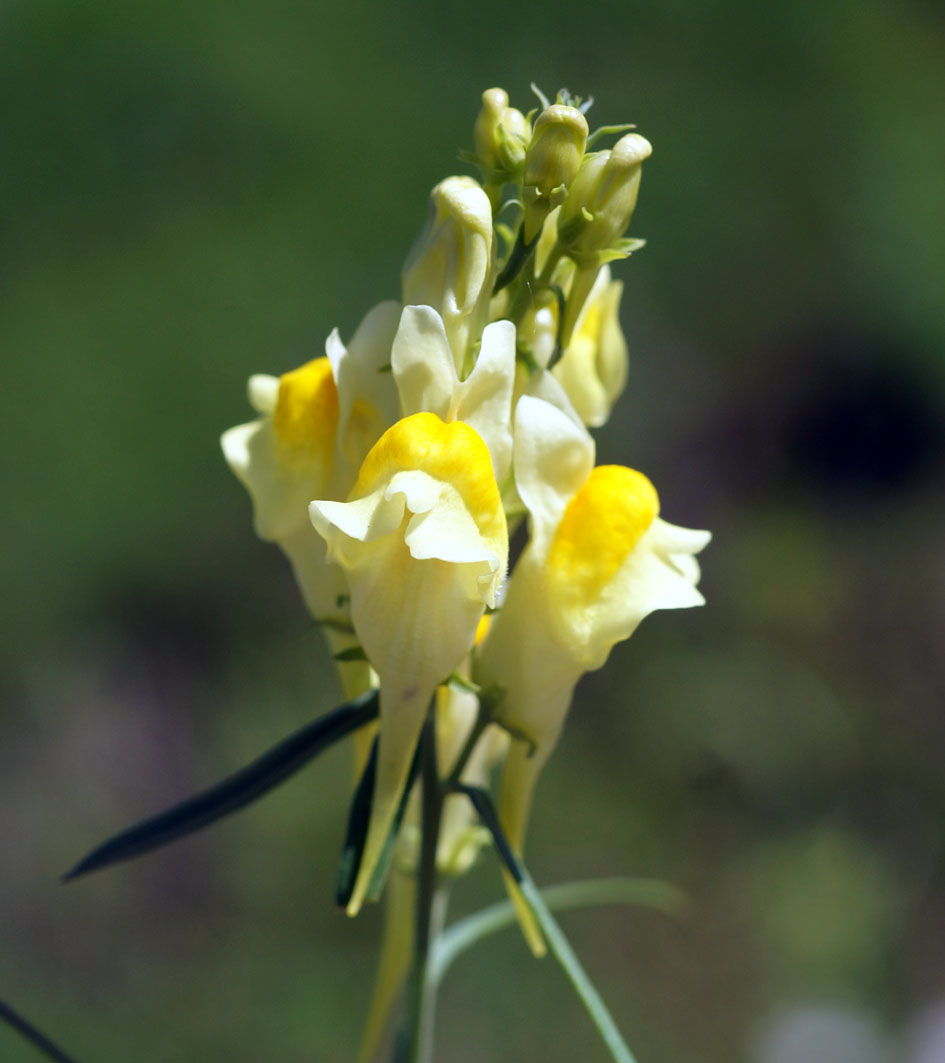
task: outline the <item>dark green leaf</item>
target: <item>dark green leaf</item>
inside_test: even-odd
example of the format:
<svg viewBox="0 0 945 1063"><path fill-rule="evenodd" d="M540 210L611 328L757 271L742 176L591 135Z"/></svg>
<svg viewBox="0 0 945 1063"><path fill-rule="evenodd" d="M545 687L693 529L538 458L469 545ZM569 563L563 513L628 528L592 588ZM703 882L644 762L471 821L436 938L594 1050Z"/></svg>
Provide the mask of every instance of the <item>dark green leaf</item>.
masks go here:
<svg viewBox="0 0 945 1063"><path fill-rule="evenodd" d="M501 826L489 793L482 788L463 784L456 784L449 788L454 792L465 794L471 802L480 818L491 834L498 853L510 874L516 883L521 884L524 874L522 866L512 851L504 832Z"/></svg>
<svg viewBox="0 0 945 1063"><path fill-rule="evenodd" d="M94 849L63 877L68 881L94 870L141 855L201 829L256 800L293 774L326 748L375 718L378 712L378 691L372 690L307 725L286 738L245 767L214 786L165 811L122 832Z"/></svg>
<svg viewBox="0 0 945 1063"><path fill-rule="evenodd" d="M540 231L535 235L530 243L526 243L524 236L524 223L519 229L517 238L509 257L502 269L495 283L492 294L496 294L514 280L527 261L538 242Z"/></svg>
<svg viewBox="0 0 945 1063"><path fill-rule="evenodd" d="M378 741L375 739L370 756L356 788L350 809L345 841L339 866L336 894L337 904L343 908L349 903L360 868L364 847L366 841L374 793ZM365 898L372 901L378 899L385 884L393 851L419 768L419 755L415 753L401 797L383 848L368 885Z"/></svg>
<svg viewBox="0 0 945 1063"><path fill-rule="evenodd" d="M0 1018L15 1030L26 1040L46 1056L57 1063L76 1063L75 1059L60 1048L32 1024L3 1001L0 999Z"/></svg>
<svg viewBox="0 0 945 1063"><path fill-rule="evenodd" d="M342 853L339 865L336 888L336 902L340 908L346 908L353 892L365 845L372 806L376 772L378 740L375 736L368 760L359 780L352 799Z"/></svg>

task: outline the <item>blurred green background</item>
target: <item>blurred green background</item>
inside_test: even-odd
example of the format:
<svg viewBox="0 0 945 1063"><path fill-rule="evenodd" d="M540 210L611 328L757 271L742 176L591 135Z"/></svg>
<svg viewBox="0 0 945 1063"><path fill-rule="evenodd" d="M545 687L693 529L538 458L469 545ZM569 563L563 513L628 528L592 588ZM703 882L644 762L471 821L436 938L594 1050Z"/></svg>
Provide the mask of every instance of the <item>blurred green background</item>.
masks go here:
<svg viewBox="0 0 945 1063"><path fill-rule="evenodd" d="M56 877L103 836L219 777L338 699L281 555L252 536L248 500L219 455L219 432L249 417L243 388L250 372L282 372L317 354L334 325L348 338L365 309L397 293L400 264L424 216L427 192L470 143L481 90L499 83L527 110L530 82L596 96L591 125L632 120L654 145L632 231L649 244L623 266L631 386L599 443L600 458L642 467L657 484L667 519L716 533L703 561L707 609L655 615L583 685L535 806L529 860L540 883L600 874L658 875L682 885L694 903L683 921L626 908L569 915L562 920L643 1063L930 1063L945 993L945 563L942 559L945 239L945 14L932 0L800 0L522 5L210 2L7 0L0 10L0 335L4 388L0 593L0 992L86 1061L351 1060L370 985L378 912L348 922L332 908L332 886L348 796L348 753L340 748L244 815L172 849L63 888ZM516 934L482 943L451 972L440 1005L438 1060L605 1060L607 1056L552 961L533 962ZM499 896L497 869L489 853L457 893L457 911ZM0 1027L0 1060L25 1063L38 1057Z"/></svg>

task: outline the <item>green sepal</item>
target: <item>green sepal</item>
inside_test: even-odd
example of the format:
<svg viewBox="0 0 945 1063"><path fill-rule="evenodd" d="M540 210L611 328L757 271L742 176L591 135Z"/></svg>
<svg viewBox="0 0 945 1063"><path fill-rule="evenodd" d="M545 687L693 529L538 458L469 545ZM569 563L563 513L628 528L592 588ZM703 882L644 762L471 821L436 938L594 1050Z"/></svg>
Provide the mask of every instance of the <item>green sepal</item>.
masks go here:
<svg viewBox="0 0 945 1063"><path fill-rule="evenodd" d="M599 262L602 265L608 262L629 257L631 254L645 246L646 240L637 238L625 238L618 241L610 247L598 252Z"/></svg>
<svg viewBox="0 0 945 1063"><path fill-rule="evenodd" d="M600 139L607 136L625 132L637 128L635 123L627 123L622 124L603 126L599 127L589 134L586 143L585 151L589 151L594 144Z"/></svg>
<svg viewBox="0 0 945 1063"><path fill-rule="evenodd" d="M313 619L313 627L318 628L326 628L344 634L354 634L354 629L351 621L345 618L327 617L317 617Z"/></svg>
<svg viewBox="0 0 945 1063"><path fill-rule="evenodd" d="M498 179L506 183L517 183L521 175L528 146L528 140L516 132L511 134L500 124L495 128L498 144L497 150L504 165L504 170L500 171Z"/></svg>
<svg viewBox="0 0 945 1063"><path fill-rule="evenodd" d="M377 717L379 709L379 695L376 689L368 692L312 722L284 739L246 766L215 785L155 816L149 818L111 838L91 851L62 878L69 881L89 872L144 854L193 833L250 804L287 779L325 749Z"/></svg>
<svg viewBox="0 0 945 1063"><path fill-rule="evenodd" d="M594 101L594 97L592 96L585 98L572 93L566 88L560 88L556 96L556 103L567 106L573 107L578 110L583 114L587 113L593 105Z"/></svg>
<svg viewBox="0 0 945 1063"><path fill-rule="evenodd" d="M474 694L478 696L482 690L479 685L456 672L452 672L447 678L446 685L450 686L461 691Z"/></svg>
<svg viewBox="0 0 945 1063"><path fill-rule="evenodd" d="M369 660L364 650L361 646L351 646L333 655L333 659L340 662L365 661Z"/></svg>
<svg viewBox="0 0 945 1063"><path fill-rule="evenodd" d="M485 172L488 168L484 167L479 157L475 152L468 149L460 149L457 154L458 160L467 164L477 166Z"/></svg>
<svg viewBox="0 0 945 1063"><path fill-rule="evenodd" d="M545 110L551 105L543 92L538 87L535 82L531 82L530 85L531 90L538 99L543 110Z"/></svg>

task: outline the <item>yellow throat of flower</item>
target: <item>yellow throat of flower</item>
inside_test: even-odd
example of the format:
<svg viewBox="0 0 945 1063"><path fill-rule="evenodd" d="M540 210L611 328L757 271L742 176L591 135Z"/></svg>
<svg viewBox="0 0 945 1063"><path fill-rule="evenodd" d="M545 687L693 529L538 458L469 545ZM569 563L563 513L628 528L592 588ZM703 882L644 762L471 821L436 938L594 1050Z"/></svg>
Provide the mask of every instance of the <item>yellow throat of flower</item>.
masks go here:
<svg viewBox="0 0 945 1063"><path fill-rule="evenodd" d="M352 499L366 496L399 471L420 470L437 480L451 484L455 488L483 536L493 542L501 542L507 538L505 518L488 448L477 432L462 421L446 423L433 413L418 413L400 420L383 434L366 457L351 495Z"/></svg>
<svg viewBox="0 0 945 1063"><path fill-rule="evenodd" d="M578 608L597 600L659 513L659 500L654 487L642 473L622 466L611 465L595 467L585 483L570 501L555 534L548 556L546 573L554 600Z"/></svg>
<svg viewBox="0 0 945 1063"><path fill-rule="evenodd" d="M325 452L330 446L337 428L339 410L338 395L329 360L325 357L320 357L281 377L276 405L273 414L273 427L280 445L286 454L305 459Z"/></svg>

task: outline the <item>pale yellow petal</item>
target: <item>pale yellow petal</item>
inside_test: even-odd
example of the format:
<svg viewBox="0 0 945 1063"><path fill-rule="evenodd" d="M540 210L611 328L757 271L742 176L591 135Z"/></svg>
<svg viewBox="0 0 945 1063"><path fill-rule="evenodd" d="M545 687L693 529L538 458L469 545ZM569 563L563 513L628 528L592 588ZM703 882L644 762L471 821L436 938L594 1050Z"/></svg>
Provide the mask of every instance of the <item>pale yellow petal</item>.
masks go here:
<svg viewBox="0 0 945 1063"><path fill-rule="evenodd" d="M381 695L377 777L370 822L362 862L348 909L352 915L359 909L389 832L432 694L470 649L486 602L493 599L508 557L507 528L488 450L479 435L462 422L445 423L432 413L421 413L401 420L381 437L366 457L349 503L316 500L310 507L312 522L329 544L330 554L345 568L351 599L351 614L359 640L380 679Z"/></svg>

